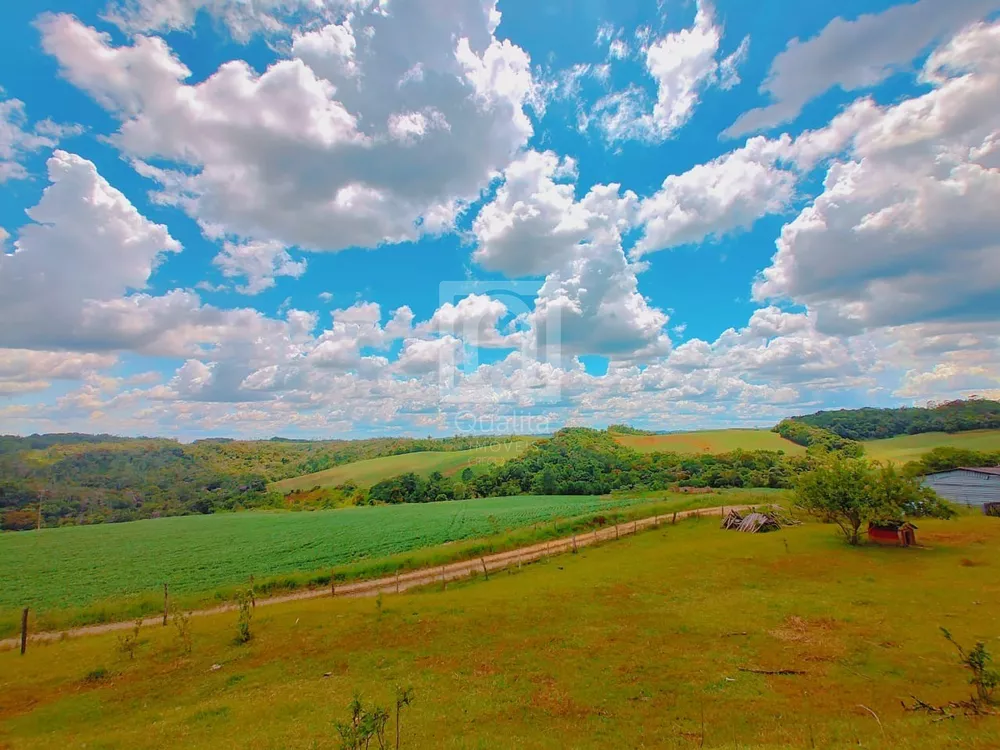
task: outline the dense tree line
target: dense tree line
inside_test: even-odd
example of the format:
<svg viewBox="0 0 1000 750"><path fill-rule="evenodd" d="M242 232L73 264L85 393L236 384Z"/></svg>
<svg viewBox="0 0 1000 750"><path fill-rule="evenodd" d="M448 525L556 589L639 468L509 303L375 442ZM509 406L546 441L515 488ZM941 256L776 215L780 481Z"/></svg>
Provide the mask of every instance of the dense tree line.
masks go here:
<svg viewBox="0 0 1000 750"><path fill-rule="evenodd" d="M861 443L828 430L796 419L786 419L775 426L772 430L791 442L807 447L812 453L836 451L847 457L860 457L865 452Z"/></svg>
<svg viewBox="0 0 1000 750"><path fill-rule="evenodd" d="M490 463L456 476L406 474L387 479L366 490L352 484L298 492L284 496L268 491L268 483L374 457L429 450L460 450L504 442L506 437L462 437L442 439L381 438L353 441L247 441L216 439L183 444L173 440L80 435L0 436L0 522L5 529L34 528L41 508L43 525L114 522L161 516L266 507L336 507L347 504L421 502L523 494L599 495L618 490L657 490L675 487L792 487L796 477L833 454L848 459L864 454L860 437L883 437L897 430L964 429L999 426L1000 403L975 400L941 405L932 409L867 409L820 413L783 421L773 429L784 437L808 448L805 457L792 457L776 451L737 451L721 454L640 453L616 442L614 434L644 434L626 425L614 425L605 431L571 427L532 445L523 455L501 464ZM909 476L961 466L1000 465L1000 455L940 447L906 469Z"/></svg>
<svg viewBox="0 0 1000 750"><path fill-rule="evenodd" d="M607 427L607 431L610 433L615 433L625 435L648 436L657 434L656 432L637 428L627 424L612 424Z"/></svg>
<svg viewBox="0 0 1000 750"><path fill-rule="evenodd" d="M980 429L1000 429L1000 401L973 398L968 400L956 400L928 407L880 408L864 408L848 410L822 411L784 421L803 424L829 431L844 438L859 440L888 438L900 435L934 432L956 432Z"/></svg>
<svg viewBox="0 0 1000 750"><path fill-rule="evenodd" d="M986 452L944 446L940 446L926 453L917 460L909 462L905 467L905 471L910 475L914 476L949 470L961 467L991 467L1000 466L1000 451Z"/></svg>
<svg viewBox="0 0 1000 750"><path fill-rule="evenodd" d="M0 527L7 529L35 528L40 507L44 526L72 523L117 522L172 515L207 513L244 508L277 507L285 505L285 497L267 490L270 482L364 459L417 451L459 450L504 442L504 437L463 437L440 439L380 438L352 441L243 441L215 439L183 444L173 440L68 434L60 435L0 436ZM327 505L359 501L356 489L325 491L321 501Z"/></svg>
<svg viewBox="0 0 1000 750"><path fill-rule="evenodd" d="M813 465L814 457L791 457L776 451L737 451L721 454L640 453L617 443L610 432L581 428L568 428L558 432L553 438L536 443L521 456L477 474L468 469L459 477L444 477L439 474L424 479L411 473L390 478L372 486L368 501L390 503L417 502L524 494L595 495L630 489L659 490L674 487L737 487L788 488L795 475Z"/></svg>

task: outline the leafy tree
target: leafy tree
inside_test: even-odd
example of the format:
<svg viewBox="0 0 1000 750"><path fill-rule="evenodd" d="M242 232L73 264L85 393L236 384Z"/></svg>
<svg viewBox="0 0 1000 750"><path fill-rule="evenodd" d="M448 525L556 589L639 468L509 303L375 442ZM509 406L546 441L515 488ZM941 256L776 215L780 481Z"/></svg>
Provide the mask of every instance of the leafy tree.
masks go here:
<svg viewBox="0 0 1000 750"><path fill-rule="evenodd" d="M860 530L863 524L874 521L900 520L908 515L931 515L949 518L954 512L931 491L922 487L916 479L904 475L891 466L885 466L862 459L847 458L834 454L815 468L801 475L795 485L795 501L798 507L824 520L838 525L850 545L857 545L860 541Z"/></svg>
<svg viewBox="0 0 1000 750"><path fill-rule="evenodd" d="M908 475L923 475L935 472L951 470L960 467L972 467L995 466L1000 465L1000 451L990 452L984 452L946 446L939 446L924 454L918 460L909 462L904 468Z"/></svg>

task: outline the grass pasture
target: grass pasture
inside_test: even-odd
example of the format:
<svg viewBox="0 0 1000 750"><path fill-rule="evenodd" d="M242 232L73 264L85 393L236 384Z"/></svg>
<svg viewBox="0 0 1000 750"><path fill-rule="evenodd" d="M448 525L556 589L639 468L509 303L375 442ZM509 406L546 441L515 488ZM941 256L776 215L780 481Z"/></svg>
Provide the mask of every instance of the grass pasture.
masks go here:
<svg viewBox="0 0 1000 750"><path fill-rule="evenodd" d="M523 496L295 513L241 513L175 517L120 524L68 527L0 535L0 638L16 631L21 606L28 606L41 617L37 630L123 619L157 612L162 606L162 583L167 581L175 602L184 607L206 606L232 594L232 589L254 575L263 591L291 589L309 585L318 573L328 577L332 568L351 577L451 561L467 553L469 544L501 549L532 541L533 536L553 533L560 522L653 507L676 510L728 502L745 502L750 495L735 493L694 496L663 495L652 497Z"/></svg>
<svg viewBox="0 0 1000 750"><path fill-rule="evenodd" d="M0 746L18 749L58 747L148 748L337 748L334 719L343 720L353 692L387 706L397 685L414 687L415 702L403 715L402 748L901 748L1000 747L1000 717L959 717L949 721L902 710L912 693L934 704L969 696L968 676L937 628L943 624L965 645L982 639L994 654L1000 652L1000 520L966 515L953 522L924 521L918 535L926 549L848 548L830 526L811 524L764 536L722 532L714 520L688 521L475 581L386 598L379 609L372 600L314 600L258 609L251 644L234 646L234 613L192 620L193 652L182 655L172 628L145 629L134 662L116 652L114 634L32 646L24 658L12 651L0 652ZM744 670L793 672L773 676Z"/></svg>
<svg viewBox="0 0 1000 750"><path fill-rule="evenodd" d="M660 435L615 435L615 439L621 444L643 453L660 452L691 453L698 454L709 453L714 454L730 452L736 450L760 450L783 451L790 455L805 454L805 448L783 438L779 435L768 430L758 429L726 429L685 432Z"/></svg>
<svg viewBox="0 0 1000 750"><path fill-rule="evenodd" d="M274 482L270 488L285 493L295 490L307 490L317 487L332 487L351 481L363 487L368 487L387 478L411 472L425 477L436 471L446 476L451 476L471 467L474 471L481 467L502 462L520 456L530 443L530 439L519 439L514 441L461 451L423 451L364 460L346 464L322 471Z"/></svg>
<svg viewBox="0 0 1000 750"><path fill-rule="evenodd" d="M917 459L923 454L935 448L944 446L979 451L1000 451L1000 430L976 430L967 432L951 433L938 432L899 436L887 439L867 441L864 443L866 454L870 458L901 463Z"/></svg>

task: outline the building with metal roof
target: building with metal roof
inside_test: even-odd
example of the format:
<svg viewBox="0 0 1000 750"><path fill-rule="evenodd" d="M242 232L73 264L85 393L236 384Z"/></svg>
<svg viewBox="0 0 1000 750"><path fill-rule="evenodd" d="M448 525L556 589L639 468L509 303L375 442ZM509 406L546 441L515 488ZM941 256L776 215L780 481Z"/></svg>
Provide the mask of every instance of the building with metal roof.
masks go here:
<svg viewBox="0 0 1000 750"><path fill-rule="evenodd" d="M982 506L987 503L1000 502L1000 467L961 467L926 475L923 479L923 485L934 490L942 497L952 502L972 506Z"/></svg>

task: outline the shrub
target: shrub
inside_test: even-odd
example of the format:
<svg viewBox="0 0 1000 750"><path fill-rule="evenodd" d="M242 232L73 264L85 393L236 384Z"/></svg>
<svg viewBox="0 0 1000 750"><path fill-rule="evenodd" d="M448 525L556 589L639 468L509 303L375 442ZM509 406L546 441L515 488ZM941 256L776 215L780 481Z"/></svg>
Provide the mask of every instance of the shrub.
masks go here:
<svg viewBox="0 0 1000 750"><path fill-rule="evenodd" d="M190 614L180 611L176 611L173 615L172 621L175 628L181 652L186 655L190 654L192 650L192 639L190 629Z"/></svg>
<svg viewBox="0 0 1000 750"><path fill-rule="evenodd" d="M236 643L241 644L248 643L252 638L252 623L254 603L254 595L252 589L248 589L239 591L238 598L238 619L237 626L238 630L237 634Z"/></svg>
<svg viewBox="0 0 1000 750"><path fill-rule="evenodd" d="M139 644L139 635L142 622L142 618L137 618L133 624L132 630L128 633L118 636L117 641L117 648L120 654L128 655L130 660L134 660L136 650Z"/></svg>
<svg viewBox="0 0 1000 750"><path fill-rule="evenodd" d="M385 737L385 728L389 718L389 711L376 705L368 707L364 706L357 692L349 706L351 717L347 722L335 722L336 727L341 739L341 750L367 750L374 740L380 750L386 750Z"/></svg>

